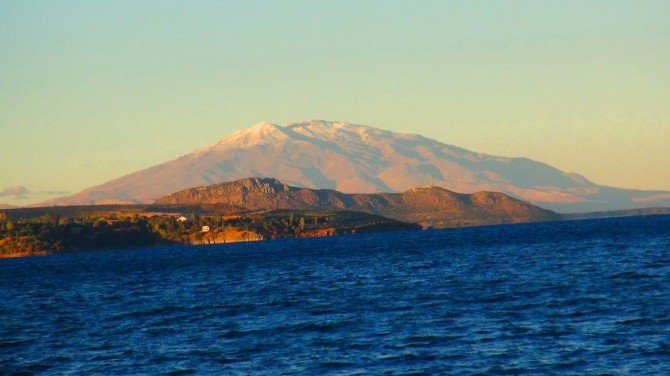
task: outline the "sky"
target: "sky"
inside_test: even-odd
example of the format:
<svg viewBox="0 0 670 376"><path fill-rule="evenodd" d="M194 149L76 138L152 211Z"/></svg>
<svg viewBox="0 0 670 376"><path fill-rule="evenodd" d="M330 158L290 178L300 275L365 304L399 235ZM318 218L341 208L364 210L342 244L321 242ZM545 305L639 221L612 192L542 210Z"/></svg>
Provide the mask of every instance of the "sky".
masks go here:
<svg viewBox="0 0 670 376"><path fill-rule="evenodd" d="M569 172L578 172L596 183L627 188L670 190L670 2L666 1L280 1L156 1L72 2L0 1L0 203L24 205L83 189L183 155L260 121L279 124L313 118L364 124L405 133L415 133L486 154L531 158Z"/></svg>

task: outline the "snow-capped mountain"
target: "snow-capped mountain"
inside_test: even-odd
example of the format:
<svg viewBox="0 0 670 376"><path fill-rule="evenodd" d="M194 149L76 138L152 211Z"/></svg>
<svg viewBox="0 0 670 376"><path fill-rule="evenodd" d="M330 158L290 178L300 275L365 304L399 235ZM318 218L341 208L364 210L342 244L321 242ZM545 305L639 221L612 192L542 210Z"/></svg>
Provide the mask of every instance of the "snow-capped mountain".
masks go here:
<svg viewBox="0 0 670 376"><path fill-rule="evenodd" d="M264 122L236 132L211 145L171 161L130 174L72 195L42 203L49 205L123 203L150 203L162 196L186 188L223 182L255 176L275 177L290 185L314 188L329 188L348 193L400 192L417 186L434 185L458 192L500 191L543 207L561 212L574 212L622 209L656 206L670 206L670 192L627 190L596 185L580 175L563 172L545 164L524 158L506 158L477 153L417 135L396 133L372 127L339 122L315 120L278 125Z"/></svg>

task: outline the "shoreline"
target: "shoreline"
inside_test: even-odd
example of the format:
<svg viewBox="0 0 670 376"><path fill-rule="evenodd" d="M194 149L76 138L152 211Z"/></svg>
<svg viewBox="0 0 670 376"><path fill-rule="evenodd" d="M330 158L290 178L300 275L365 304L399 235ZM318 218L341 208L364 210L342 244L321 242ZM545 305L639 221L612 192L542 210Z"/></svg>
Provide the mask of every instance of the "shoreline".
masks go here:
<svg viewBox="0 0 670 376"><path fill-rule="evenodd" d="M166 245L207 245L252 242L267 242L276 240L327 237L374 232L392 232L410 230L429 230L434 228L420 226L416 224L396 221L378 222L379 218L356 212L336 213L310 212L282 212L271 214L267 212L259 223L260 217L236 217L231 222L229 218L206 232L201 231L199 226L206 222L217 218L202 217L200 225L193 223L187 229L183 223L169 231L164 228L165 224L178 223L178 219L167 215L155 220L146 217L129 217L124 220L106 220L105 224L91 225L91 218L85 226L80 219L67 218L65 224L60 224L57 220L46 218L38 218L14 222L18 229L8 233L6 222L0 224L5 226L4 235L0 230L0 259L46 256L62 253L125 249L131 249L140 247ZM553 222L555 221L472 225L447 228L481 227ZM619 218L623 216L580 218L563 219L556 222L598 220L608 218ZM308 218L321 226L315 227L296 224L298 218ZM33 228L41 225L47 226L45 230L37 231L32 235L25 235L25 228ZM633 215L642 217L668 214L661 212ZM274 227L283 223L287 226L282 229ZM41 236L47 230L52 232L47 237ZM331 224L327 219L334 219ZM321 224L321 220L327 221Z"/></svg>
<svg viewBox="0 0 670 376"><path fill-rule="evenodd" d="M188 246L202 246L228 244L251 243L266 243L284 240L293 240L349 236L355 236L356 234L392 232L413 231L422 231L427 229L417 228L411 228L409 229L394 229L348 233L337 233L329 235L292 236L262 239L233 240L225 241L201 242L190 242L184 243L176 242L158 241L154 243L146 244L140 244L123 247L108 247L54 250L32 251L23 251L11 253L0 253L0 259L11 259L33 257L42 257L60 254L86 252L129 250L145 247L151 247L163 245L175 246L179 245Z"/></svg>

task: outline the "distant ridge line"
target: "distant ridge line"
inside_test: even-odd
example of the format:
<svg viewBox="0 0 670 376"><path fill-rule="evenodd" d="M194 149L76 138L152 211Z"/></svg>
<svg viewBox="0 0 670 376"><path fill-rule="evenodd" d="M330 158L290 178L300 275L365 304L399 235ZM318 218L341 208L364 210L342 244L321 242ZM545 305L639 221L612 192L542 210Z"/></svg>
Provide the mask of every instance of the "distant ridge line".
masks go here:
<svg viewBox="0 0 670 376"><path fill-rule="evenodd" d="M546 164L525 158L508 158L471 151L414 134L393 132L370 126L320 120L311 120L280 125L264 122L236 131L205 147L175 159L112 180L71 195L43 202L34 206L81 204L147 204L178 190L253 176L274 176L293 186L332 189L347 193L403 192L413 187L429 184L457 192L497 191L542 207L564 213L600 211L670 206L670 192L623 189L598 185L578 174L564 172Z"/></svg>
<svg viewBox="0 0 670 376"><path fill-rule="evenodd" d="M185 189L163 197L152 204L156 206L167 205L223 205L250 210L263 210L267 211L280 210L344 210L365 212L407 222L418 223L425 227L448 227L471 225L514 223L555 220L561 219L560 215L499 192L478 192L471 194L458 193L439 187L416 187L401 193L363 193L353 194L343 193L335 190L303 188L291 186L275 178L266 178L252 177L229 182Z"/></svg>

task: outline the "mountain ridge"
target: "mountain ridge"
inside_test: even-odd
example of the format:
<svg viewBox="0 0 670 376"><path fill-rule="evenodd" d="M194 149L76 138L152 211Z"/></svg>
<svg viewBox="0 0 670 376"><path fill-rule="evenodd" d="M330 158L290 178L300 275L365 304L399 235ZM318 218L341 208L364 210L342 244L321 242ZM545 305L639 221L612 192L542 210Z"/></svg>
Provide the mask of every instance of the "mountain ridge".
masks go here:
<svg viewBox="0 0 670 376"><path fill-rule="evenodd" d="M514 198L499 192L478 192L470 194L463 194L432 186L416 187L401 193L344 193L328 189L315 189L291 186L275 178L252 177L234 181L185 189L163 197L155 202L156 206L172 206L219 205L253 211L294 210L317 210L321 211L344 210L370 213L406 222L418 223L425 227L452 227L462 225L477 225L557 220L561 217L555 213Z"/></svg>
<svg viewBox="0 0 670 376"><path fill-rule="evenodd" d="M600 186L575 173L566 173L546 164L525 158L500 157L471 151L414 134L397 133L369 126L319 120L312 120L279 125L263 122L246 129L239 130L207 146L173 160L138 171L90 188L76 194L41 203L41 205L54 205L116 203L150 203L166 194L189 187L212 184L253 176L269 176L276 177L294 186L335 189L347 193L401 192L418 185L436 185L457 192L498 191L543 207L562 212L579 212L636 208L655 206L670 206L670 192L629 190Z"/></svg>

